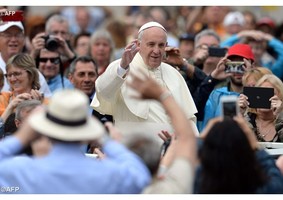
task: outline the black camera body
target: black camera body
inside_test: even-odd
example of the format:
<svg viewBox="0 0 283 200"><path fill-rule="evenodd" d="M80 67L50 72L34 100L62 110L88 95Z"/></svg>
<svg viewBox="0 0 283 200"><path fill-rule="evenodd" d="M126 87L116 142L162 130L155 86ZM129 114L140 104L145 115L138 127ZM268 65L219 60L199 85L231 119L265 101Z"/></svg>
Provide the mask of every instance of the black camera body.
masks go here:
<svg viewBox="0 0 283 200"><path fill-rule="evenodd" d="M243 64L244 66L244 62L227 62L225 65L225 72L228 73L236 73L243 74L245 70L244 69Z"/></svg>
<svg viewBox="0 0 283 200"><path fill-rule="evenodd" d="M59 44L58 39L57 40L54 36L46 35L48 36L43 36L43 37L45 41L45 48L50 51L55 51L59 48Z"/></svg>

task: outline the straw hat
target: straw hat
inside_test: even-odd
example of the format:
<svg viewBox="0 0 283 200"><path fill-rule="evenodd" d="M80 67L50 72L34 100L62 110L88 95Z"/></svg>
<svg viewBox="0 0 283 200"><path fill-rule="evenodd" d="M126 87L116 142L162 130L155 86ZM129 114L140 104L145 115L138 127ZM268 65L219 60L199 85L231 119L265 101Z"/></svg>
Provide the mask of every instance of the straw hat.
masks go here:
<svg viewBox="0 0 283 200"><path fill-rule="evenodd" d="M46 111L33 114L29 119L30 124L33 129L42 134L59 140L68 141L82 141L96 139L100 138L105 133L105 129L101 122L93 117L88 115L89 103L88 97L81 91L77 89L65 89L56 91L51 98L46 110Z"/></svg>

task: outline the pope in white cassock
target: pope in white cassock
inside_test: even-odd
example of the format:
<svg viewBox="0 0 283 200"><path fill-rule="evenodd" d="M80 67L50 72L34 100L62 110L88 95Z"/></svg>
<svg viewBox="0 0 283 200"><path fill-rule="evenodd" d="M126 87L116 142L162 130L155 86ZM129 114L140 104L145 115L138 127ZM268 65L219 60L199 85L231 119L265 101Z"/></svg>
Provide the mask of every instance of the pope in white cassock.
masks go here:
<svg viewBox="0 0 283 200"><path fill-rule="evenodd" d="M172 129L170 120L162 106L159 102L152 100L141 100L133 98L133 90L126 84L126 80L131 78L129 71L137 70L138 68L142 68L147 71L148 76L154 77L156 81L163 86L168 88L174 98L182 108L188 118L188 122L195 124L195 114L197 110L189 90L181 74L176 69L161 61L165 53L165 48L167 44L167 32L163 26L156 22L148 22L141 27L139 31L138 39L127 45L121 59L116 60L109 65L104 73L97 78L96 83L96 93L91 103L91 107L102 114L108 114L113 116L115 126L120 130L123 135L134 133L149 134L159 139L162 145L162 140L156 135L162 130L166 130L172 133ZM194 125L196 135L199 135L196 127Z"/></svg>

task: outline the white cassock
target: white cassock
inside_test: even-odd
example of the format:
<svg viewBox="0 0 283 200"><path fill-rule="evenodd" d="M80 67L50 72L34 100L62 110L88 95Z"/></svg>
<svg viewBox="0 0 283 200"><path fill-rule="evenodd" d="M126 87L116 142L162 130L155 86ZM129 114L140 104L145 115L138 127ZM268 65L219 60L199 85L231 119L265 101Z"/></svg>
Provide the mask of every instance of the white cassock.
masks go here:
<svg viewBox="0 0 283 200"><path fill-rule="evenodd" d="M113 116L116 127L120 130L123 135L132 134L136 133L153 135L155 137L162 143L162 140L156 135L162 130L168 130L171 134L173 130L170 119L160 103L154 100L141 100L132 98L133 90L124 82L130 77L126 74L123 78L118 75L118 67L119 69L121 58L111 63L106 70L96 81L96 92L90 106L95 110L103 114L108 114ZM184 79L180 73L175 68L163 62L158 68L150 69L145 64L139 53L137 53L130 65L130 70L135 70L139 67L143 67L148 72L148 76L154 77L160 84L167 88L185 113L190 122L192 122L196 136L198 133L195 123L196 119L195 114L197 111L195 104Z"/></svg>

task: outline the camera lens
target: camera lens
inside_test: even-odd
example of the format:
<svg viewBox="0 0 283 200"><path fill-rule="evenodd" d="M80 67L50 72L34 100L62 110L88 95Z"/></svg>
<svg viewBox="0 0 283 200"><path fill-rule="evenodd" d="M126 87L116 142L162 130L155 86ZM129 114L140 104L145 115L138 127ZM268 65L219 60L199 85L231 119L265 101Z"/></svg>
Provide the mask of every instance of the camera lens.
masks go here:
<svg viewBox="0 0 283 200"><path fill-rule="evenodd" d="M58 49L59 45L58 41L54 38L49 38L46 40L45 47L45 48L49 50L50 51L56 51Z"/></svg>

